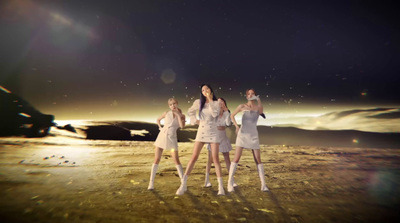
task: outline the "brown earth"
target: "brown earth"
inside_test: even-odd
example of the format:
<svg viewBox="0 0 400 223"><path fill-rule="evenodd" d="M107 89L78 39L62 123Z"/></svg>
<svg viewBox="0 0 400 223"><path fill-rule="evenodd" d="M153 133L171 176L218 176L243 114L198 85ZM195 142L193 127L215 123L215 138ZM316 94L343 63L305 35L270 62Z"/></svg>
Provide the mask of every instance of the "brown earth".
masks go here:
<svg viewBox="0 0 400 223"><path fill-rule="evenodd" d="M207 149L203 149L202 153L188 181L188 192L181 196L174 195L180 184L173 161L168 153L164 153L156 179L154 192L147 190L151 164L154 155L152 142L118 141L72 139L60 137L50 137L39 139L11 138L0 138L0 214L1 222L397 222L400 218L400 149L346 148L298 146L281 146L265 145L261 147L262 160L265 166L265 176L270 192L261 192L255 165L250 151L245 150L234 178L239 185L234 193L226 192L226 196L217 196L217 183L213 168L211 179L213 186L209 188L203 188ZM191 155L193 143L179 143L180 158L184 169ZM228 174L221 154L225 188Z"/></svg>

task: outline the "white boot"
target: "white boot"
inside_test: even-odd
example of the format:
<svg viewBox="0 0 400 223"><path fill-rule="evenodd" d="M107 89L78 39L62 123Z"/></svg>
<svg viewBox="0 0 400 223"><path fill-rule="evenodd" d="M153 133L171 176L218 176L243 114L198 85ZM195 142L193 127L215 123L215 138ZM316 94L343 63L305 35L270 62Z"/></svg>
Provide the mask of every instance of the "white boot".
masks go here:
<svg viewBox="0 0 400 223"><path fill-rule="evenodd" d="M218 195L225 195L225 192L223 186L223 181L222 177L218 177L217 180L218 178Z"/></svg>
<svg viewBox="0 0 400 223"><path fill-rule="evenodd" d="M209 173L206 173L205 178L205 182L204 187L211 187L212 186L209 179Z"/></svg>
<svg viewBox="0 0 400 223"><path fill-rule="evenodd" d="M233 177L232 179L233 185L233 187L237 187L238 186L235 182Z"/></svg>
<svg viewBox="0 0 400 223"><path fill-rule="evenodd" d="M238 165L237 163L232 162L230 166L228 182L227 189L228 187L228 192L233 192L234 190L234 185L233 187L234 179L234 174Z"/></svg>
<svg viewBox="0 0 400 223"><path fill-rule="evenodd" d="M186 192L187 190L187 184L186 186L187 182L188 176L186 175L185 174L181 180L181 184L176 193L176 195L183 195L185 191Z"/></svg>
<svg viewBox="0 0 400 223"><path fill-rule="evenodd" d="M233 187L237 187L238 186L235 182L234 179L232 179L233 183ZM228 171L229 174L230 169L230 165Z"/></svg>
<svg viewBox="0 0 400 223"><path fill-rule="evenodd" d="M148 190L153 190L154 188L154 183L156 172L157 172L158 164L154 164L154 162L151 169L151 173L149 183Z"/></svg>
<svg viewBox="0 0 400 223"><path fill-rule="evenodd" d="M183 176L183 170L182 165L176 165L177 171L180 178L181 180Z"/></svg>
<svg viewBox="0 0 400 223"><path fill-rule="evenodd" d="M264 169L263 164L259 164L256 166L258 166L260 181L261 179L261 191L268 192L266 191L270 191L269 190L265 183Z"/></svg>

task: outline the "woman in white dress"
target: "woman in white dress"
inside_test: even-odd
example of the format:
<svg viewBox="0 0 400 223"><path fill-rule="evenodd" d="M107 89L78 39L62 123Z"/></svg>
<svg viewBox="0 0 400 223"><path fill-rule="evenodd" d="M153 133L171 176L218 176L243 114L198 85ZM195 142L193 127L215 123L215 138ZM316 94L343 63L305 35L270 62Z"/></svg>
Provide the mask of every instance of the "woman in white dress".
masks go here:
<svg viewBox="0 0 400 223"><path fill-rule="evenodd" d="M257 126L256 126L259 115L263 115L263 107L261 102L259 96L255 96L255 92L254 89L248 89L246 92L246 97L248 101L246 104L242 104L237 107L235 111L231 114L231 118L236 128L237 139L236 140L236 147L235 156L231 164L229 172L228 185L228 192L234 192L234 174L238 165L238 163L242 154L243 148L252 149L255 161L257 166L258 172L261 182L261 191L269 191L269 190L265 183L264 169L263 165L261 161L259 141ZM234 117L238 112L243 112L242 123L240 129Z"/></svg>
<svg viewBox="0 0 400 223"><path fill-rule="evenodd" d="M219 150L223 155L226 165L228 172L229 172L231 162L230 160L229 153L232 149L232 147L229 139L226 134L225 128L228 126L231 126L232 122L231 121L229 108L228 110L226 102L224 98L218 98L218 101L220 105L220 112L217 121L218 134L221 140L220 144L219 145ZM211 167L212 160L211 147L209 143L207 147L208 151L208 159L206 167L205 182L204 187L210 187L212 186L209 180L209 176ZM233 186L236 186L235 182Z"/></svg>
<svg viewBox="0 0 400 223"><path fill-rule="evenodd" d="M152 166L149 184L148 189L150 190L154 189L154 181L157 170L162 154L164 150L170 150L176 166L180 179L182 179L183 172L181 163L180 162L178 153L177 132L178 127L183 128L185 124L185 117L182 113L178 106L178 101L173 98L168 99L168 104L170 111L165 112L157 119L157 123L159 127L160 131L154 144L155 146L155 157L154 162ZM160 121L164 118L164 127L162 127Z"/></svg>
<svg viewBox="0 0 400 223"><path fill-rule="evenodd" d="M209 85L203 84L201 87L201 93L200 98L195 101L192 106L188 111L188 116L189 114L191 124L199 124L198 130L197 132L192 156L188 164L180 186L176 193L178 195L183 195L187 188L187 180L197 160L202 148L206 143L210 143L213 160L214 162L219 186L218 191L218 195L225 195L223 187L223 183L222 179L221 168L218 155L220 139L219 138L217 126L217 118L219 114L220 108L219 104L214 94L212 89ZM197 110L199 113L199 120L196 119L196 114Z"/></svg>

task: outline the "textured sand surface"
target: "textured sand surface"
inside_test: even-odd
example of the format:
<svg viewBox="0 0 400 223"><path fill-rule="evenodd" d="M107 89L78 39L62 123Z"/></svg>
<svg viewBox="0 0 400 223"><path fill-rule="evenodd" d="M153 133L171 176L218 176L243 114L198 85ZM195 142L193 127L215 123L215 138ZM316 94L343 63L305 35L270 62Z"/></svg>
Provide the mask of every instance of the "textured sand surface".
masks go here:
<svg viewBox="0 0 400 223"><path fill-rule="evenodd" d="M238 186L233 194L226 192L226 196L217 196L217 182L213 168L211 178L212 188L203 188L206 157L205 148L188 180L188 192L182 196L174 195L180 183L171 155L164 152L155 182L155 191L147 191L151 164L153 160L153 142L115 141L74 139L67 137L50 137L39 139L11 138L0 138L0 216L3 222L219 222L223 221L240 222L393 222L399 219L400 195L400 149L347 148L263 145L261 149L267 184L271 192L260 192L260 183L251 152L245 149L235 176ZM184 169L191 155L193 143L179 143L180 158ZM221 155L225 191L228 173Z"/></svg>

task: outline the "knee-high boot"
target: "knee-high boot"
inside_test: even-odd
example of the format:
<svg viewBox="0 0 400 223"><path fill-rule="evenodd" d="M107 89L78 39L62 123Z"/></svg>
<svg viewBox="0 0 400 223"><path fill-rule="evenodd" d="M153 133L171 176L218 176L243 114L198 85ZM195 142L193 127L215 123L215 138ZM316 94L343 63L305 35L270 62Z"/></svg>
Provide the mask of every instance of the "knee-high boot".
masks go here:
<svg viewBox="0 0 400 223"><path fill-rule="evenodd" d="M182 165L176 165L177 171L180 178L181 180L183 176L183 170Z"/></svg>
<svg viewBox="0 0 400 223"><path fill-rule="evenodd" d="M156 172L157 172L158 164L154 164L154 162L151 169L151 173L149 183L148 190L153 190L154 188L154 183Z"/></svg>
<svg viewBox="0 0 400 223"><path fill-rule="evenodd" d="M176 193L176 195L183 195L185 191L186 193L187 189L187 182L188 176L186 175L185 174L181 180L181 184Z"/></svg>
<svg viewBox="0 0 400 223"><path fill-rule="evenodd" d="M210 174L207 172L206 171L205 178L205 182L204 187L211 187L212 186L209 179Z"/></svg>
<svg viewBox="0 0 400 223"><path fill-rule="evenodd" d="M218 178L218 195L225 195L225 192L223 186L223 181L222 177L218 177L217 180Z"/></svg>
<svg viewBox="0 0 400 223"><path fill-rule="evenodd" d="M238 165L237 163L232 162L230 166L228 182L227 188L229 193L234 191L234 184L233 186L234 180L234 175Z"/></svg>
<svg viewBox="0 0 400 223"><path fill-rule="evenodd" d="M261 182L261 191L265 191L263 192L269 191L269 190L265 183L265 179L264 168L263 164L258 164L257 167L258 165L258 170L260 171L258 171Z"/></svg>

